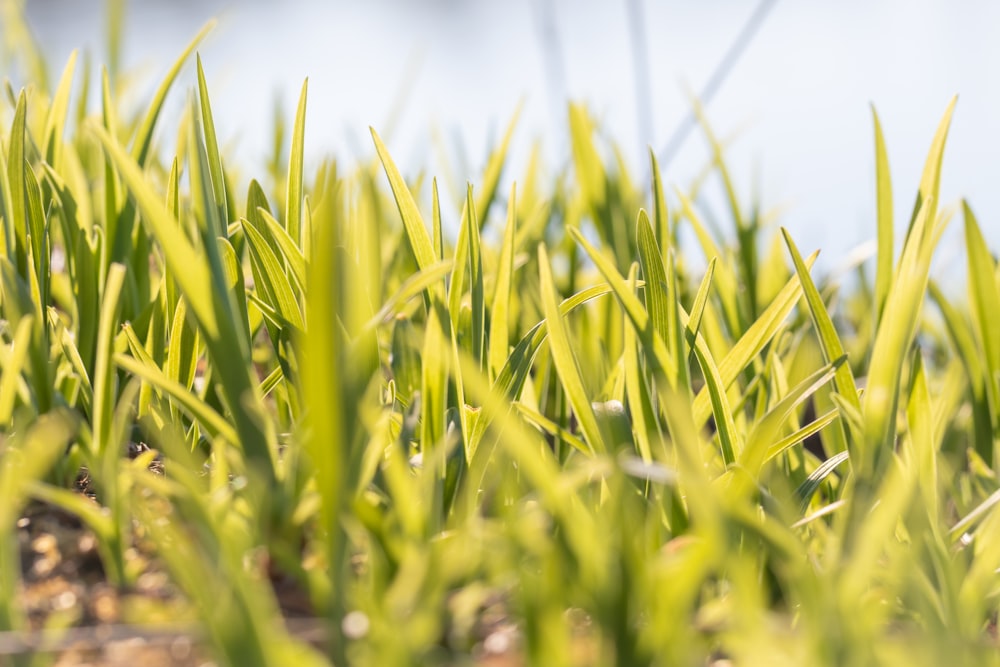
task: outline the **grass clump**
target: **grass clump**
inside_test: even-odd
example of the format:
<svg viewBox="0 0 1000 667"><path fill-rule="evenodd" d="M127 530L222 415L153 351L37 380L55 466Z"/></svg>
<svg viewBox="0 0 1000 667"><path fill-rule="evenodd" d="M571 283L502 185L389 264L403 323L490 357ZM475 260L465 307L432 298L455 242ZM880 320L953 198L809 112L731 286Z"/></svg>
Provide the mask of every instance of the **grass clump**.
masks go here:
<svg viewBox="0 0 1000 667"><path fill-rule="evenodd" d="M347 167L327 160L313 174L304 170L307 87L304 83L280 177L250 182L221 152L201 59L173 146L159 137L163 105L204 33L174 63L146 109L134 114L118 105L119 79L102 72L97 113L70 99L93 91L72 56L56 86L7 87L0 111L0 532L0 648L19 665L54 661L59 638L88 619L81 610L27 614L24 595L37 577L17 537L32 506L68 512L94 534L103 580L123 596L143 588L143 576L156 571L171 583L170 602L134 602L111 619L152 633L168 621L221 664L617 664L995 664L1000 528L997 515L1000 426L1000 271L969 205L963 204L969 296L957 303L944 297L930 274L935 245L955 212L938 204L938 182L953 101L935 135L899 256L894 253L892 187L881 129L875 117L878 250L873 281L862 264L850 288L817 279L790 234L741 202L719 145L702 117L730 209L728 233L711 228L700 216L701 183L668 191L654 157L648 193L620 160L610 165L585 108L571 107L572 170L547 176L534 160L507 193L499 188L514 124L466 195L455 241L449 240L436 181L407 181L374 129L375 161ZM81 468L90 476L83 496L77 490ZM680 245L685 226L699 247ZM304 633L299 616L319 621Z"/></svg>

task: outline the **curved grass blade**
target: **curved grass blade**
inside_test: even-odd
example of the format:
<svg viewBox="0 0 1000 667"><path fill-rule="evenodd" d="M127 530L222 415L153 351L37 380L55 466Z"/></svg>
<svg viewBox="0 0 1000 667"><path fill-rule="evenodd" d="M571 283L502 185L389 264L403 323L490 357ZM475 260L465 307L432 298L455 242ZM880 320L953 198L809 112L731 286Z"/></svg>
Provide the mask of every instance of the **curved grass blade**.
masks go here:
<svg viewBox="0 0 1000 667"><path fill-rule="evenodd" d="M802 287L796 274L786 284L775 298L724 357L718 368L722 386L728 388L736 379L742 371L763 349L779 330L782 323L794 307L802 293ZM710 403L706 387L699 392L694 404L695 423L701 425L705 423L711 411ZM806 268L810 268L819 253L813 253L804 261Z"/></svg>
<svg viewBox="0 0 1000 667"><path fill-rule="evenodd" d="M978 328L977 333L984 353L985 367L981 369L994 423L994 440L1000 435L1000 287L998 283L996 262L991 255L974 214L968 204L963 201L966 247L968 262L968 282L974 320ZM993 457L991 452L983 459L992 463Z"/></svg>
<svg viewBox="0 0 1000 667"><path fill-rule="evenodd" d="M291 150L289 156L286 197L285 224L289 235L295 243L301 245L302 241L302 226L303 222L302 207L304 194L303 187L303 171L305 126L308 82L308 78L303 82L297 108L293 129Z"/></svg>
<svg viewBox="0 0 1000 667"><path fill-rule="evenodd" d="M227 224L229 220L227 198L222 161L204 72L201 57L197 53L196 58L198 83L199 105L206 148L213 195L218 217L223 224Z"/></svg>
<svg viewBox="0 0 1000 667"><path fill-rule="evenodd" d="M571 407L576 415L585 440L593 453L606 451L603 440L591 403L586 394L577 360L560 312L547 252L544 243L539 245L538 258L540 269L540 284L543 309L548 326L549 341L552 358Z"/></svg>
<svg viewBox="0 0 1000 667"><path fill-rule="evenodd" d="M44 141L42 152L47 163L55 167L61 166L62 148L62 137L69 111L69 100L78 52L77 50L72 50L49 108L44 133Z"/></svg>
<svg viewBox="0 0 1000 667"><path fill-rule="evenodd" d="M132 146L131 154L132 158L140 167L144 166L149 155L153 133L167 94L179 74L184 63L197 46L214 27L216 23L214 19L203 26L174 63L154 95L153 100L135 135Z"/></svg>
<svg viewBox="0 0 1000 667"><path fill-rule="evenodd" d="M887 296L892 283L893 267L893 230L894 222L892 185L887 153L882 129L876 109L871 105L875 134L877 225L877 253L875 287L875 321L877 325L880 320Z"/></svg>
<svg viewBox="0 0 1000 667"><path fill-rule="evenodd" d="M375 130L371 128L372 138L388 179L401 217L406 231L409 242L418 266L422 271L438 261L428 233L413 196Z"/></svg>
<svg viewBox="0 0 1000 667"><path fill-rule="evenodd" d="M512 184L507 204L507 219L495 278L493 296L491 302L488 359L488 365L491 379L498 377L508 356L509 349L509 311L514 264L513 259L516 234L516 184Z"/></svg>

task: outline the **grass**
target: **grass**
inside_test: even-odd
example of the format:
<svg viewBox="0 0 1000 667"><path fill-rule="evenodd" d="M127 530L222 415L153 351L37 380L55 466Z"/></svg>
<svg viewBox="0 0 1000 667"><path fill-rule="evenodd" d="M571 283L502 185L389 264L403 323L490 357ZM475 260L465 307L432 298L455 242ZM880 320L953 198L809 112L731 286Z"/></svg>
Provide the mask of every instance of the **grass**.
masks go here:
<svg viewBox="0 0 1000 667"><path fill-rule="evenodd" d="M998 664L1000 369L1000 271L970 206L963 202L968 292L964 301L945 298L930 274L935 245L955 211L939 205L938 185L953 101L933 140L900 254L893 253L893 189L881 128L875 115L877 256L873 282L862 265L848 288L817 277L792 237L743 203L704 114L697 108L730 209L731 229L715 231L700 219L701 184L668 190L652 157L648 193L598 137L586 108L571 107L572 168L545 175L534 161L516 178L505 156L515 131L514 121L465 197L457 239L448 239L436 181L407 180L374 129L375 161L347 166L329 160L307 173L307 84L303 84L286 157L279 151L266 178L253 180L221 152L209 96L210 64L195 58L195 79L172 146L161 131L163 102L182 82L203 30L172 66L145 110L120 107L121 74L103 71L97 87L71 58L53 88L18 21L9 23L35 78L20 92L7 83L0 113L0 629L5 639L66 634L81 616L28 617L21 600L26 579L17 521L31 503L71 512L96 536L104 578L119 591L135 590L142 573L132 553L139 542L176 589L177 618L195 623L197 642L221 665L575 664ZM321 623L321 639L307 641L286 618L288 585ZM21 649L4 656L18 665L49 664L55 654ZM121 621L155 630L155 617L136 608ZM93 481L89 498L73 490L82 467ZM125 447L139 441L155 448L129 462ZM678 243L683 227L692 229L698 248Z"/></svg>

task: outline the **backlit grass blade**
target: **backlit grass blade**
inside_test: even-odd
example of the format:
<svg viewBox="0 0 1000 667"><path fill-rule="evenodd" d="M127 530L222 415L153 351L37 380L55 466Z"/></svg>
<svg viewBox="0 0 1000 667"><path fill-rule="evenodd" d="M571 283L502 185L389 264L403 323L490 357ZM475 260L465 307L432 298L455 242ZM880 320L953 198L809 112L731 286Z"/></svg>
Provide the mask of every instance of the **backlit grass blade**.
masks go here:
<svg viewBox="0 0 1000 667"><path fill-rule="evenodd" d="M785 319L794 307L802 293L802 288L797 276L792 277L775 298L726 355L718 367L720 380L727 389L743 370L763 349L778 331ZM695 400L694 407L695 422L703 425L711 411L706 389L701 390ZM806 268L810 268L819 253L814 253L804 260Z"/></svg>
<svg viewBox="0 0 1000 667"><path fill-rule="evenodd" d="M761 467L768 458L782 427L786 423L792 412L819 389L834 378L838 368L844 364L846 357L842 356L814 372L793 388L760 419L754 425L747 438L746 446L740 456L741 469L748 471L752 476L758 474Z"/></svg>
<svg viewBox="0 0 1000 667"><path fill-rule="evenodd" d="M238 442L238 435L231 424L185 386L169 377L152 363L117 353L114 357L114 362L117 366L148 383L157 390L170 397L193 419L199 422L210 436L224 438L227 442L234 443Z"/></svg>
<svg viewBox="0 0 1000 667"><path fill-rule="evenodd" d="M32 332L33 316L25 316L18 322L9 348L3 361L2 372L0 379L0 428L6 428L11 422L18 391L18 385L21 380L21 372L25 365L30 347L30 339Z"/></svg>
<svg viewBox="0 0 1000 667"><path fill-rule="evenodd" d="M507 219L496 272L494 278L494 289L491 302L488 358L490 379L496 379L508 357L509 339L509 312L514 265L514 248L517 224L516 203L516 184L512 184L507 204Z"/></svg>
<svg viewBox="0 0 1000 667"><path fill-rule="evenodd" d="M923 206L928 202L933 202L936 207L939 200L939 192L941 169L946 141L953 113L958 99L957 94L950 101L935 133L930 150L926 159L915 204L912 212L907 234L907 242ZM933 222L936 216L932 211L929 219Z"/></svg>
<svg viewBox="0 0 1000 667"><path fill-rule="evenodd" d="M938 443L935 432L933 405L929 390L921 352L918 348L914 353L912 362L913 366L909 398L906 408L908 431L906 442L912 456L911 466L915 467L920 491L923 497L928 521L936 528L940 509L938 485Z"/></svg>
<svg viewBox="0 0 1000 667"><path fill-rule="evenodd" d="M229 222L227 198L222 161L216 133L215 123L211 108L207 85L200 55L196 55L198 83L198 96L201 120L207 151L208 162L212 185L212 189L215 205L220 219L224 224Z"/></svg>
<svg viewBox="0 0 1000 667"><path fill-rule="evenodd" d="M646 375L642 370L639 356L640 344L631 321L624 321L624 330L623 340L624 354L625 389L634 428L635 440L641 459L647 463L652 461L652 436L659 436L657 419L646 383ZM634 263L629 276L629 285L634 290L636 282ZM647 290L650 282L646 282Z"/></svg>
<svg viewBox="0 0 1000 667"><path fill-rule="evenodd" d="M938 235L932 231L934 205L932 200L925 200L902 252L894 283L887 299L883 319L885 324L879 327L873 347L865 397L862 403L864 416L865 439L863 455L852 458L852 466L863 476L873 475L887 462L893 446L903 362L915 335L919 316L926 291L932 251Z"/></svg>
<svg viewBox="0 0 1000 667"><path fill-rule="evenodd" d="M289 156L288 172L286 186L286 197L285 226L292 240L301 245L302 241L302 206L304 194L303 187L303 174L304 144L308 80L306 79L302 86L293 127L291 150Z"/></svg>
<svg viewBox="0 0 1000 667"><path fill-rule="evenodd" d="M544 244L540 244L538 251L542 305L548 327L549 344L553 361L568 399L580 425L583 437L593 452L604 452L606 448L590 401L587 396L578 364L569 335L563 322L558 303L547 251Z"/></svg>
<svg viewBox="0 0 1000 667"><path fill-rule="evenodd" d="M826 362L831 364L845 355L845 351L832 319L801 255L787 230L782 227L782 232L807 302L812 320L818 335ZM855 381L848 364L838 364L835 382L839 393L854 407L860 409L860 402Z"/></svg>
<svg viewBox="0 0 1000 667"><path fill-rule="evenodd" d="M96 454L101 455L111 444L112 415L115 403L115 388L112 384L116 381L112 359L113 351L113 339L117 329L121 292L124 281L126 268L119 264L112 264L108 272L107 281L104 289L97 336L97 350L93 382L94 392L92 426Z"/></svg>
<svg viewBox="0 0 1000 667"><path fill-rule="evenodd" d="M507 127L499 146L490 154L483 174L479 197L476 200L476 208L481 226L486 223L490 209L495 198L497 187L501 178L506 160L510 143L521 112L522 105L519 104Z"/></svg>
<svg viewBox="0 0 1000 667"><path fill-rule="evenodd" d="M892 280L894 261L893 239L894 223L892 186L888 159L882 128L875 108L872 105L872 112L875 136L876 180L877 223L877 253L875 287L875 322L879 322Z"/></svg>
<svg viewBox="0 0 1000 667"><path fill-rule="evenodd" d="M470 290L471 322L471 349L473 357L478 360L482 369L486 372L486 310L484 286L484 277L479 223L471 183L467 191L467 205L469 213L468 242L468 263Z"/></svg>
<svg viewBox="0 0 1000 667"><path fill-rule="evenodd" d="M8 233L8 255L12 256L19 275L23 278L27 278L28 272L28 242L27 215L25 193L25 128L27 109L26 97L23 89L18 96L16 109L11 129L7 153L7 178L10 201L5 203L8 219L4 227L12 229L12 233Z"/></svg>
<svg viewBox="0 0 1000 667"><path fill-rule="evenodd" d="M669 214L664 193L663 181L660 172L659 164L654 151L651 147L649 153L651 169L653 208L653 223L659 244L665 251L669 251L673 246L672 230L670 228Z"/></svg>
<svg viewBox="0 0 1000 667"><path fill-rule="evenodd" d="M992 408L987 393L985 374L981 372L982 365L981 358L971 324L933 281L929 281L928 292L940 311L950 338L959 358L963 364L972 402L973 439L976 452L986 461L992 460L993 442Z"/></svg>
<svg viewBox="0 0 1000 667"><path fill-rule="evenodd" d="M671 297L667 292L667 279L660 253L648 216L644 210L640 210L637 222L637 235L639 256L645 282L644 296L646 306L653 328L671 349L675 342L669 336L670 325L669 314L669 302Z"/></svg>
<svg viewBox="0 0 1000 667"><path fill-rule="evenodd" d="M389 322L408 301L424 292L432 285L440 281L451 272L453 263L449 260L440 262L432 266L427 270L415 273L408 277L399 288L362 327L359 333L366 333L372 331L378 326Z"/></svg>
<svg viewBox="0 0 1000 667"><path fill-rule="evenodd" d="M306 328L299 305L286 273L279 259L275 257L270 247L259 231L243 219L242 228L246 237L257 287L262 291L263 300L274 308L286 322L301 331Z"/></svg>
<svg viewBox="0 0 1000 667"><path fill-rule="evenodd" d="M984 353L983 360L986 394L991 403L994 425L994 439L1000 434L1000 289L996 262L991 255L974 214L967 203L963 202L966 248L968 260L968 283L971 303L980 343Z"/></svg>
<svg viewBox="0 0 1000 667"><path fill-rule="evenodd" d="M267 428L259 418L259 405L255 399L257 384L251 377L252 369L249 359L249 350L233 343L241 340L232 310L223 276L212 274L205 262L192 262L191 258L199 255L145 178L138 164L100 127L92 127L94 132L121 175L136 201L145 223L162 248L168 268L187 300L187 304L203 333L230 411L238 433L238 442L251 460L273 474L272 449Z"/></svg>
<svg viewBox="0 0 1000 667"><path fill-rule="evenodd" d="M407 234L410 245L418 266L421 270L426 269L436 262L437 258L428 233L413 196L391 158L387 150L375 130L371 128L371 132L376 149L385 171Z"/></svg>
<svg viewBox="0 0 1000 667"><path fill-rule="evenodd" d="M825 461L813 471L802 485L796 489L796 495L802 502L802 511L806 509L812 497L823 482L834 473L841 464L848 460L849 455L847 451L843 451L833 455Z"/></svg>
<svg viewBox="0 0 1000 667"><path fill-rule="evenodd" d="M643 345L672 387L676 386L677 370L675 361L668 353L664 340L655 334L649 316L636 295L629 289L624 279L612 263L583 236L577 228L569 228L569 233L584 250L608 282L622 306L625 313L633 323Z"/></svg>
<svg viewBox="0 0 1000 667"><path fill-rule="evenodd" d="M134 161L141 167L145 165L149 156L153 133L167 95L187 59L209 32L214 28L217 21L213 20L206 23L186 47L180 56L173 64L154 95L153 99L135 135L132 146L131 155Z"/></svg>
<svg viewBox="0 0 1000 667"><path fill-rule="evenodd" d="M273 241L272 248L276 257L281 257L286 264L300 289L304 288L306 279L306 261L303 253L286 231L266 209L261 209L259 213L266 226L266 230L270 233L269 237L264 235L264 229L257 228L265 240Z"/></svg>
<svg viewBox="0 0 1000 667"><path fill-rule="evenodd" d="M75 49L70 55L49 108L46 120L42 151L46 162L51 165L57 167L61 165L63 134L69 110L69 100L78 53Z"/></svg>

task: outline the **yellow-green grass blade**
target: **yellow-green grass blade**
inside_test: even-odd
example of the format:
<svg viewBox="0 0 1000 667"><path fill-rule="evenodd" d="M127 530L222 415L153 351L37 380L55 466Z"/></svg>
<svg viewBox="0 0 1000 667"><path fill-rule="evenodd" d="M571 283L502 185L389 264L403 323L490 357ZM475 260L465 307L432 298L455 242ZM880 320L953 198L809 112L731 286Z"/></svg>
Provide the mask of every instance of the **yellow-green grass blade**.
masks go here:
<svg viewBox="0 0 1000 667"><path fill-rule="evenodd" d="M811 319L819 340L824 359L828 364L845 356L845 350L828 311L796 246L787 230L782 228L782 234L791 257L808 305ZM861 404L853 374L848 363L838 364L835 379L835 386L838 393L856 410L861 410ZM845 438L848 434L845 429L842 435L835 435L834 440L839 446L851 442Z"/></svg>
<svg viewBox="0 0 1000 667"><path fill-rule="evenodd" d="M938 458L940 441L935 437L934 412L921 352L918 347L913 354L910 388L906 412L908 431L905 442L908 447L911 458L910 465L915 467L920 491L924 499L923 503L931 529L936 531L940 524L939 517L940 509L938 483Z"/></svg>
<svg viewBox="0 0 1000 667"><path fill-rule="evenodd" d="M30 340L32 333L33 316L29 315L22 318L16 325L11 344L6 352L0 377L0 428L6 428L11 422L18 392L18 386L22 378L21 372L25 365L30 347Z"/></svg>
<svg viewBox="0 0 1000 667"><path fill-rule="evenodd" d="M407 236L412 251L418 266L422 270L434 265L438 260L417 205L408 187L378 135L372 127L371 132L376 149L390 184Z"/></svg>
<svg viewBox="0 0 1000 667"><path fill-rule="evenodd" d="M426 270L419 271L407 277L399 287L396 292L391 295L382 306L361 328L359 334L366 334L374 330L380 325L387 323L399 314L404 305L415 297L420 295L432 285L440 281L452 271L452 260L437 262Z"/></svg>
<svg viewBox="0 0 1000 667"><path fill-rule="evenodd" d="M114 385L116 380L112 358L114 339L117 328L120 309L120 298L125 276L126 268L119 264L112 264L109 269L105 286L99 319L93 386L94 393L92 423L93 441L95 452L99 457L111 444L112 414L114 409L116 389Z"/></svg>
<svg viewBox="0 0 1000 667"><path fill-rule="evenodd" d="M835 408L825 413L811 422L777 441L769 447L764 459L765 464L779 455L803 441L809 437L821 431L839 417L839 411Z"/></svg>
<svg viewBox="0 0 1000 667"><path fill-rule="evenodd" d="M724 387L728 388L740 374L774 337L802 294L802 286L795 274L753 324L746 331L719 364L719 375ZM695 422L700 425L705 423L711 411L707 388L703 388L695 399L694 408ZM807 269L811 267L819 253L813 253L804 262Z"/></svg>
<svg viewBox="0 0 1000 667"><path fill-rule="evenodd" d="M469 210L469 239L468 262L470 287L472 356L479 361L481 368L486 372L486 310L484 284L484 276L479 222L471 184L467 191L467 206Z"/></svg>
<svg viewBox="0 0 1000 667"><path fill-rule="evenodd" d="M965 371L965 375L972 401L972 410L974 449L985 462L991 460L993 448L993 428L992 409L987 394L985 374L981 370L982 366L981 359L971 325L933 280L928 283L928 292L940 311L950 338Z"/></svg>
<svg viewBox="0 0 1000 667"><path fill-rule="evenodd" d="M675 187L675 193L680 201L682 214L690 223L695 233L706 259L710 261L715 258L719 259L722 265L718 267L716 272L717 290L723 309L726 325L733 337L738 336L741 331L739 311L736 296L739 290L736 274L728 261L727 254L718 246L695 210L693 202L680 190Z"/></svg>
<svg viewBox="0 0 1000 667"><path fill-rule="evenodd" d="M421 449L426 454L445 443L449 364L450 357L448 341L436 308L432 308L429 314L424 336L422 355L421 400Z"/></svg>
<svg viewBox="0 0 1000 667"><path fill-rule="evenodd" d="M255 464L263 467L266 474L273 474L272 436L267 426L258 418L260 408L247 347L239 332L224 276L213 274L205 262L191 261L199 255L146 179L140 167L102 127L92 127L94 132L134 197L144 221L162 249L168 268L181 291L204 336L230 411L239 436L237 442Z"/></svg>
<svg viewBox="0 0 1000 667"><path fill-rule="evenodd" d="M265 225L264 229L258 226L257 230L264 239L268 241L276 257L282 257L300 290L304 288L306 279L306 263L304 254L276 219L267 210L262 208L258 212ZM252 223L254 222L248 217L247 219Z"/></svg>
<svg viewBox="0 0 1000 667"><path fill-rule="evenodd" d="M118 367L150 384L156 390L168 396L191 418L197 421L204 428L206 433L213 437L220 437L231 443L238 443L238 433L227 420L182 384L170 378L149 359L141 360L131 356L116 354L113 361ZM132 354L137 353L132 346Z"/></svg>
<svg viewBox="0 0 1000 667"><path fill-rule="evenodd" d="M6 175L9 198L5 203L8 219L5 225L5 229L9 226L13 233L8 232L8 252L21 278L28 279L28 234L25 189L25 141L27 105L25 91L19 93L9 138Z"/></svg>
<svg viewBox="0 0 1000 667"><path fill-rule="evenodd" d="M676 359L676 352L673 348L675 341L669 337L670 328L669 309L670 296L667 292L667 278L661 257L649 219L645 211L641 209L638 215L636 236L638 243L639 257L645 282L644 294L646 309L655 332L662 338Z"/></svg>
<svg viewBox="0 0 1000 667"><path fill-rule="evenodd" d="M882 325L877 332L872 352L863 407L865 439L861 456L852 458L853 469L867 480L888 462L893 448L897 410L901 388L901 374L905 357L914 338L927 287L932 252L939 234L927 228L933 226L933 200L925 200L904 247L894 282L887 299Z"/></svg>
<svg viewBox="0 0 1000 667"><path fill-rule="evenodd" d="M606 449L591 403L586 392L576 356L560 312L547 251L544 244L539 244L538 255L542 306L548 327L548 337L552 359L567 397L580 425L584 439L593 452L603 453Z"/></svg>
<svg viewBox="0 0 1000 667"><path fill-rule="evenodd" d="M628 287L624 279L609 259L586 239L578 229L570 227L568 231L573 238L585 251L611 287L622 306L625 313L632 322L649 356L653 359L672 387L676 386L677 371L676 362L669 354L663 339L654 332L649 316L636 295Z"/></svg>
<svg viewBox="0 0 1000 667"><path fill-rule="evenodd" d="M990 403L994 426L994 438L1000 437L1000 288L997 277L997 264L991 255L974 214L967 203L963 202L970 299L979 341L984 352L982 370L987 399ZM990 463L993 457L986 457Z"/></svg>
<svg viewBox="0 0 1000 667"><path fill-rule="evenodd" d="M517 226L516 203L516 184L512 184L507 204L507 219L496 272L494 279L494 289L491 302L488 359L489 374L491 379L497 379L508 357L509 347L509 315L514 266L514 248Z"/></svg>
<svg viewBox="0 0 1000 667"><path fill-rule="evenodd" d="M468 195L462 210L460 227L454 251L452 272L449 279L448 290L448 308L452 330L459 331L461 315L461 308L466 286L466 275L469 263L470 227L474 214L469 207L469 198Z"/></svg>
<svg viewBox="0 0 1000 667"><path fill-rule="evenodd" d="M196 54L198 85L198 96L201 120L207 152L209 171L211 178L213 196L218 217L224 226L229 221L227 198L221 154L218 143L214 119L211 108L207 84L200 54Z"/></svg>
<svg viewBox="0 0 1000 667"><path fill-rule="evenodd" d="M285 227L293 241L301 245L302 239L303 214L302 209L304 193L303 182L304 143L308 82L307 78L302 85L293 127L292 142L289 159L286 189Z"/></svg>
<svg viewBox="0 0 1000 667"><path fill-rule="evenodd" d="M794 410L815 393L818 389L834 379L838 367L845 363L846 357L842 356L814 372L789 391L759 420L754 425L747 438L746 444L739 461L741 468L756 477L764 463L769 459L782 428Z"/></svg>
<svg viewBox="0 0 1000 667"><path fill-rule="evenodd" d="M651 147L649 151L651 170L653 206L653 223L659 245L665 251L664 256L673 248L673 238L665 196L663 182L658 161L654 151Z"/></svg>
<svg viewBox="0 0 1000 667"><path fill-rule="evenodd" d="M58 168L61 164L63 141L63 134L69 110L69 100L78 53L75 49L71 54L64 69L48 110L43 138L44 143L42 151L46 162L54 167Z"/></svg>
<svg viewBox="0 0 1000 667"><path fill-rule="evenodd" d="M299 304L281 261L275 255L261 233L244 219L240 222L247 241L256 286L262 291L262 299L276 310L280 316L297 330L301 331L305 329L305 324Z"/></svg>
<svg viewBox="0 0 1000 667"><path fill-rule="evenodd" d="M490 209L495 199L497 188L506 162L509 146L523 106L519 104L510 121L499 145L489 156L486 167L483 174L479 197L476 200L476 207L479 217L480 225L485 225Z"/></svg>
<svg viewBox="0 0 1000 667"><path fill-rule="evenodd" d="M936 131L932 144L927 156L909 226L907 234L907 243L923 206L928 202L933 202L936 207L939 200L939 188L943 155L953 113L958 99L957 94L950 101ZM933 222L936 216L932 210L928 218Z"/></svg>
<svg viewBox="0 0 1000 667"><path fill-rule="evenodd" d="M25 163L23 172L29 246L29 263L33 269L32 282L32 289L37 290L33 295L40 312L50 304L50 240L46 218L42 208L42 193L33 169Z"/></svg>
<svg viewBox="0 0 1000 667"><path fill-rule="evenodd" d="M893 198L890 171L884 137L880 121L873 105L872 112L875 136L876 182L877 220L877 251L875 289L875 321L877 325L880 320L884 306L892 281L894 260L893 239L894 225Z"/></svg>
<svg viewBox="0 0 1000 667"><path fill-rule="evenodd" d="M200 349L200 342L197 330L187 319L187 307L185 299L181 297L178 301L172 317L169 341L166 352L165 365L166 376L189 390L193 386Z"/></svg>
<svg viewBox="0 0 1000 667"><path fill-rule="evenodd" d="M173 64L158 88L148 109L135 135L132 146L131 155L133 160L141 167L145 165L149 156L154 130L168 93L185 62L197 46L214 27L217 21L213 20L206 23L186 47L179 57Z"/></svg>
<svg viewBox="0 0 1000 667"><path fill-rule="evenodd" d="M700 101L693 97L691 101L695 115L709 143L712 154L713 162L721 177L732 217L738 233L747 226L736 192L732 177L723 156L724 144L718 140L710 124Z"/></svg>
<svg viewBox="0 0 1000 667"><path fill-rule="evenodd" d="M563 441L584 454L591 454L591 448L586 442L574 434L564 429L558 424L547 418L535 409L521 402L513 402L513 407L528 421L553 438Z"/></svg>
<svg viewBox="0 0 1000 667"><path fill-rule="evenodd" d="M635 442L642 460L647 463L652 461L652 436L659 437L657 420L646 381L646 376L640 364L640 342L631 321L625 320L623 340L624 354L625 391L634 426ZM635 263L629 273L629 285L634 293L636 284ZM647 291L650 284L647 280Z"/></svg>
<svg viewBox="0 0 1000 667"><path fill-rule="evenodd" d="M28 376L35 408L38 413L45 413L53 406L55 399L55 388L51 380L52 369L49 363L49 346L46 326L41 313L41 305L32 298L32 288L20 277L14 264L5 257L0 257L0 293L3 297L0 301L0 317L10 322L19 322L26 317L31 317L32 327L28 356L30 372ZM34 277L32 272L28 280Z"/></svg>

